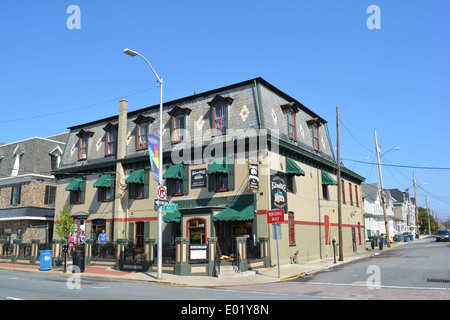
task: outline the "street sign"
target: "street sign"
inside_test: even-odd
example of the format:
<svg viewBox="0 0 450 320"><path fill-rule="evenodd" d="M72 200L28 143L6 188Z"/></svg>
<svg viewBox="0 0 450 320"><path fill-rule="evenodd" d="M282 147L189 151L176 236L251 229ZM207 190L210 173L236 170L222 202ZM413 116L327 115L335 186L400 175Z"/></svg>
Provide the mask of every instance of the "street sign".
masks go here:
<svg viewBox="0 0 450 320"><path fill-rule="evenodd" d="M158 199L165 200L166 200L167 196L167 188L164 186L159 186L157 190L157 195Z"/></svg>
<svg viewBox="0 0 450 320"><path fill-rule="evenodd" d="M168 213L172 213L176 210L178 210L178 204L173 204L173 203L171 204L167 204L162 206L162 210Z"/></svg>
<svg viewBox="0 0 450 320"><path fill-rule="evenodd" d="M267 223L271 224L274 223L280 223L284 222L284 209L278 209L274 210L267 210Z"/></svg>
<svg viewBox="0 0 450 320"><path fill-rule="evenodd" d="M159 206L157 207L163 206L168 204L168 200L154 199L154 206Z"/></svg>

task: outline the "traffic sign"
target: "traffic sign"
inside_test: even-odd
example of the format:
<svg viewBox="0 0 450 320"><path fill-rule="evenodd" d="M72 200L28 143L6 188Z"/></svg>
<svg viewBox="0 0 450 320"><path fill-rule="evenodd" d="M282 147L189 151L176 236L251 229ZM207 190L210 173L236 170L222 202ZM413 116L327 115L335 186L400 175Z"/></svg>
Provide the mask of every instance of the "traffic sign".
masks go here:
<svg viewBox="0 0 450 320"><path fill-rule="evenodd" d="M278 209L274 210L267 210L267 223L271 224L274 223L280 223L284 222L284 209Z"/></svg>
<svg viewBox="0 0 450 320"><path fill-rule="evenodd" d="M159 186L157 190L157 195L158 199L165 200L167 197L167 190L166 186Z"/></svg>
<svg viewBox="0 0 450 320"><path fill-rule="evenodd" d="M163 206L168 204L168 200L154 199L154 206Z"/></svg>
<svg viewBox="0 0 450 320"><path fill-rule="evenodd" d="M162 206L162 210L167 212L168 213L172 213L176 210L178 210L178 204L171 203L173 204L167 204Z"/></svg>

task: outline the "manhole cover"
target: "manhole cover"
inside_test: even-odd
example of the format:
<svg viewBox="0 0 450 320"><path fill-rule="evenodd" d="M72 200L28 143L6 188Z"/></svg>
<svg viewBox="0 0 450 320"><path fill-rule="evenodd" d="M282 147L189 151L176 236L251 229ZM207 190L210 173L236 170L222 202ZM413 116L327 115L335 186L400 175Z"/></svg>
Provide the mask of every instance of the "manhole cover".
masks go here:
<svg viewBox="0 0 450 320"><path fill-rule="evenodd" d="M442 283L450 283L450 279L430 279L430 278L426 280L427 282Z"/></svg>

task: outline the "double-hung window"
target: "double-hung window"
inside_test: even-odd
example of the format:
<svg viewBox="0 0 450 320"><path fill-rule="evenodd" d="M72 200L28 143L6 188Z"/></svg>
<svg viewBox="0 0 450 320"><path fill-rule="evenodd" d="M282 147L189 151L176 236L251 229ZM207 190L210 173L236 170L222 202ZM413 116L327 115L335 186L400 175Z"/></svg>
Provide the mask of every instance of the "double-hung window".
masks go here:
<svg viewBox="0 0 450 320"><path fill-rule="evenodd" d="M83 160L87 159L87 153L88 137L86 136L81 136L79 142L79 160Z"/></svg>
<svg viewBox="0 0 450 320"><path fill-rule="evenodd" d="M177 142L181 142L185 139L184 138L185 116L183 114L179 114L179 115L174 116L172 122L173 120L172 126L173 130L172 137L172 142L176 143Z"/></svg>
<svg viewBox="0 0 450 320"><path fill-rule="evenodd" d="M320 151L319 144L319 130L318 126L314 125L313 125L312 129L313 133L313 142L314 150L319 151Z"/></svg>
<svg viewBox="0 0 450 320"><path fill-rule="evenodd" d="M137 148L138 150L145 149L147 148L148 142L148 136L147 138L148 130L148 123L140 123L138 126L138 135Z"/></svg>
<svg viewBox="0 0 450 320"><path fill-rule="evenodd" d="M117 133L116 129L112 129L107 132L107 148L106 153L107 155L111 155L115 154L116 150L116 147Z"/></svg>
<svg viewBox="0 0 450 320"><path fill-rule="evenodd" d="M225 134L226 132L226 123L227 119L226 118L226 107L223 103L214 107L214 134Z"/></svg>
<svg viewBox="0 0 450 320"><path fill-rule="evenodd" d="M289 111L288 114L288 129L289 139L294 140L296 140L296 129L295 118L295 114L291 111Z"/></svg>

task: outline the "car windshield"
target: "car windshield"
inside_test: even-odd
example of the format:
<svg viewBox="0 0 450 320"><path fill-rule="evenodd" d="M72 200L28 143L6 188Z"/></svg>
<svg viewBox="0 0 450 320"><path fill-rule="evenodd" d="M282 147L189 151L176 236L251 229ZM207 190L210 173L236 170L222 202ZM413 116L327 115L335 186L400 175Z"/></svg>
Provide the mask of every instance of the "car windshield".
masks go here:
<svg viewBox="0 0 450 320"><path fill-rule="evenodd" d="M449 234L449 231L447 230L440 230L439 229L438 234Z"/></svg>

